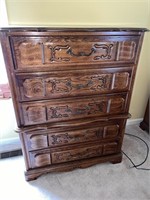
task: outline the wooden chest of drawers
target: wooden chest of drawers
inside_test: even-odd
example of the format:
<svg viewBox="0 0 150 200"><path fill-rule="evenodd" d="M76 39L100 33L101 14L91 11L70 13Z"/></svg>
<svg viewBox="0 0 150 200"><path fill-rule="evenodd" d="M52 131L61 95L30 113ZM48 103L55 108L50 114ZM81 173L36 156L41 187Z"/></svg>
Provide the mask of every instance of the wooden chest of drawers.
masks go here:
<svg viewBox="0 0 150 200"><path fill-rule="evenodd" d="M12 94L22 147L26 165L26 170L25 175L27 180L32 180L44 173L56 171L63 171L87 167L99 163L109 161L113 163L121 162L122 157L121 150L126 122L127 118L130 116L128 112L138 61L145 29L62 29L40 28L3 28L1 31L1 41Z"/></svg>

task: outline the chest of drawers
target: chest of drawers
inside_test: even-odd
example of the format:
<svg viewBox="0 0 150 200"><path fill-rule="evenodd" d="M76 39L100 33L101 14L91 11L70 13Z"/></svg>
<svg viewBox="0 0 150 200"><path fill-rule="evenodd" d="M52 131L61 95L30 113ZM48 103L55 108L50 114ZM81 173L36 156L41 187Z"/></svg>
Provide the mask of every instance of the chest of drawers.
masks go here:
<svg viewBox="0 0 150 200"><path fill-rule="evenodd" d="M87 167L95 164L109 161L115 163L121 162L122 157L121 150L126 122L127 118L130 116L128 112L133 86L144 33L145 29L63 29L41 28L3 28L1 31L1 41L12 94L20 138L21 140L23 153L26 165L25 180L32 180L45 173L57 171L65 171L74 169Z"/></svg>

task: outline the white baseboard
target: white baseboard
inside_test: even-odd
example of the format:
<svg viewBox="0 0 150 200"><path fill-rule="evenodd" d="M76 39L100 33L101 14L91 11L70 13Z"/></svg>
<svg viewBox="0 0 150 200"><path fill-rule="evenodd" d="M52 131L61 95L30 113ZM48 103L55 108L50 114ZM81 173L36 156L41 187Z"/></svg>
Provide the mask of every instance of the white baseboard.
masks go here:
<svg viewBox="0 0 150 200"><path fill-rule="evenodd" d="M129 119L127 120L127 124L125 125L139 125L143 120L143 118L139 118L135 119Z"/></svg>

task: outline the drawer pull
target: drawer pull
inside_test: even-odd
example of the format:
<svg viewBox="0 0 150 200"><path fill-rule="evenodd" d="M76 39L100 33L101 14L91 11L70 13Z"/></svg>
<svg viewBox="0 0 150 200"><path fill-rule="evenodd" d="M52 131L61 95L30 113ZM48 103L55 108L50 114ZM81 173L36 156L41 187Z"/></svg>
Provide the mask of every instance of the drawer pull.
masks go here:
<svg viewBox="0 0 150 200"><path fill-rule="evenodd" d="M83 56L88 56L93 55L91 54L96 52L97 51L93 48L91 48L91 52L90 53L80 52L76 53L78 54L73 53L72 49L70 47L67 51L67 55L68 54L72 56L78 57Z"/></svg>

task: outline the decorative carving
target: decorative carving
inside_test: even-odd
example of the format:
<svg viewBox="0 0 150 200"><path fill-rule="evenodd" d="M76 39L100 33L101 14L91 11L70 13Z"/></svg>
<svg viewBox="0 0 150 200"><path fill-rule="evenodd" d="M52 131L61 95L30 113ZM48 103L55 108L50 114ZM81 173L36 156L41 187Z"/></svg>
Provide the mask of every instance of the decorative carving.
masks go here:
<svg viewBox="0 0 150 200"><path fill-rule="evenodd" d="M69 117L69 113L71 113L72 112L70 108L67 106L60 106L56 107L50 107L48 111L48 117L51 118L64 118Z"/></svg>
<svg viewBox="0 0 150 200"><path fill-rule="evenodd" d="M101 48L106 51L106 54L105 55L103 54L99 56L95 56L94 59L94 60L107 59L111 59L111 50L113 46L113 44L105 45L107 44L95 44L94 47L97 48Z"/></svg>
<svg viewBox="0 0 150 200"><path fill-rule="evenodd" d="M52 142L53 145L62 144L69 143L70 140L74 138L74 137L69 135L68 133L65 133L63 134L51 135L50 137L53 139Z"/></svg>
<svg viewBox="0 0 150 200"><path fill-rule="evenodd" d="M60 50L64 49L68 50L66 52L66 54L68 54L73 57L81 57L86 56L86 57L90 56L95 53L96 53L99 54L92 59L94 60L107 59L111 59L111 50L113 46L113 44L94 44L89 53L83 52L84 51L79 51L79 52L75 54L72 49L69 45L57 45L53 47L52 45L47 45L47 46L51 51L51 56L50 61L70 61L70 57L56 57L56 51L60 51ZM97 53L97 49L101 49L105 51L105 53L104 55L102 51L101 53L99 52Z"/></svg>
<svg viewBox="0 0 150 200"><path fill-rule="evenodd" d="M102 138L103 132L103 127L98 128L85 130L83 130L77 131L60 134L54 134L48 137L52 138L51 144L54 145L59 145L69 143L75 143L87 141L91 140L95 140L101 138Z"/></svg>
<svg viewBox="0 0 150 200"><path fill-rule="evenodd" d="M48 108L48 117L49 119L56 118L65 118L72 117L74 118L75 116L86 115L88 116L89 115L95 114L106 113L107 109L107 101L102 101L100 102L87 103L81 104L83 103L79 103L75 105L72 104L64 106L60 106L52 107Z"/></svg>
<svg viewBox="0 0 150 200"><path fill-rule="evenodd" d="M83 148L75 151L71 150L70 151L60 152L52 153L52 159L53 163L58 163L63 162L76 160L81 159L87 158L94 157L102 155L102 146L97 146L95 147Z"/></svg>
<svg viewBox="0 0 150 200"><path fill-rule="evenodd" d="M54 93L68 93L72 91L74 92L78 92L80 90L84 91L82 90L97 91L104 90L108 90L110 86L110 82L111 80L112 74L103 74L103 75L85 76L81 77L80 75L78 78L63 78L47 79L46 82L47 83L46 87L47 87L49 92Z"/></svg>
<svg viewBox="0 0 150 200"><path fill-rule="evenodd" d="M64 57L60 57L56 58L55 53L56 55L56 51L60 51L62 49L67 49L70 47L67 45L58 45L54 47L50 45L50 47L48 44L48 47L51 51L51 56L50 61L70 61L70 58L66 57L62 58Z"/></svg>
<svg viewBox="0 0 150 200"><path fill-rule="evenodd" d="M69 78L64 79L60 79L56 78L58 79L49 79L51 80L47 79L46 81L48 84L47 83L47 88L49 88L52 90L49 92L54 93L67 93L71 91L72 90L71 79Z"/></svg>

